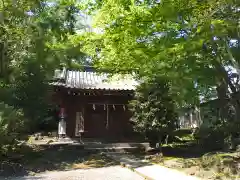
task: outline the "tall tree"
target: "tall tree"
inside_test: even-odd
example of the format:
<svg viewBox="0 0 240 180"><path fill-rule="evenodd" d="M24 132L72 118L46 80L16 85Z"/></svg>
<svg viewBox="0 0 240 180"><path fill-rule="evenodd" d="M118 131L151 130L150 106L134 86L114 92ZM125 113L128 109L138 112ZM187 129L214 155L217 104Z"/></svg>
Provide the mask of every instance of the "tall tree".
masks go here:
<svg viewBox="0 0 240 180"><path fill-rule="evenodd" d="M1 57L0 61L1 69L1 91L0 100L17 108L23 109L25 115L35 126L37 122L41 122L46 117L49 103L47 96L48 90L48 81L53 75L55 69L61 66L67 66L72 59L77 57L76 65L81 65L81 57L85 56L81 51L81 42L75 43L73 47L70 38L74 35L76 22L74 17L78 14L76 1L61 0L52 2L48 1L28 1L30 0L18 1L5 0L0 2L1 13L0 16L0 51Z"/></svg>
<svg viewBox="0 0 240 180"><path fill-rule="evenodd" d="M212 90L224 81L233 92L235 91L232 85L232 80L230 74L225 67L231 66L238 69L237 61L232 52L234 46L230 46L232 39L238 39L239 2L234 0L206 1L184 0L174 1L170 0L156 1L124 1L106 0L97 3L93 3L97 9L95 19L97 28L101 28L103 33L99 34L94 34L89 41L89 46L85 48L91 53L97 53L96 60L99 66L111 68L116 71L122 70L129 71L134 71L143 75L150 75L156 73L172 78L174 84L177 92L183 95L183 100L188 100L190 104L199 102L197 96L208 97L217 95ZM192 101L193 94L195 94L196 99ZM234 10L230 12L229 8Z"/></svg>
<svg viewBox="0 0 240 180"><path fill-rule="evenodd" d="M221 116L222 122L231 121L229 110L233 109L235 117L229 125L237 127L240 118L239 87L239 49L239 42L240 28L239 24L240 14L240 1L234 0L210 0L206 1L186 0L147 0L141 1L135 0L129 1L106 0L102 1L93 1L90 5L91 11L95 17L95 27L101 29L103 33L97 34L88 34L86 50L93 55L98 66L106 68L110 68L116 72L123 71L134 72L141 76L153 77L157 74L168 79L171 83L171 87L172 94L177 101L180 107L184 105L198 105L200 101L218 97L221 105ZM236 73L231 70L229 69L235 69Z"/></svg>

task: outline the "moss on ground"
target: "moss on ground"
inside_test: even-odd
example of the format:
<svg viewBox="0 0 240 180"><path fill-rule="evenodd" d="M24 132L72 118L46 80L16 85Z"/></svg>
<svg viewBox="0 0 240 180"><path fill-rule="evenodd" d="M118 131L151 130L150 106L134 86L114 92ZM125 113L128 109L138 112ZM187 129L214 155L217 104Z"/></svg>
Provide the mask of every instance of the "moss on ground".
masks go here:
<svg viewBox="0 0 240 180"><path fill-rule="evenodd" d="M154 163L157 163L164 166L182 171L189 175L194 175L200 177L204 179L212 179L231 180L240 179L240 154L236 153L225 153L217 152L213 153L208 153L196 158L183 158L163 156L159 157L154 155L150 161Z"/></svg>

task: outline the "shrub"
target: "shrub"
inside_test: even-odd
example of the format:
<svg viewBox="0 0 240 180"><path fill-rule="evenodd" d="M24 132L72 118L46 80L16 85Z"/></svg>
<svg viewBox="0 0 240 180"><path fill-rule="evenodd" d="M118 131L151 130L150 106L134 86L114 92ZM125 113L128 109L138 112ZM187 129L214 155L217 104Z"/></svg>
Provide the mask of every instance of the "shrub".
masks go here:
<svg viewBox="0 0 240 180"><path fill-rule="evenodd" d="M10 147L11 149L11 145L14 145L19 137L20 133L24 130L25 120L23 114L21 110L17 110L12 107L7 105L2 102L0 104L0 135L1 139L0 144L0 149L1 153L4 153L9 150Z"/></svg>
<svg viewBox="0 0 240 180"><path fill-rule="evenodd" d="M223 149L225 144L226 132L224 127L219 125L211 126L207 126L204 124L202 124L199 129L197 129L194 135L195 139L197 139L200 146L201 145L204 149L211 150L216 150Z"/></svg>
<svg viewBox="0 0 240 180"><path fill-rule="evenodd" d="M150 79L146 79L137 89L134 100L130 104L130 108L133 113L132 120L134 123L135 130L142 133L149 139L151 146L157 143L161 143L164 137L172 133L172 131L176 129L177 121L177 115L175 109L175 102L174 102L170 92L170 85L167 80L160 77L151 77Z"/></svg>

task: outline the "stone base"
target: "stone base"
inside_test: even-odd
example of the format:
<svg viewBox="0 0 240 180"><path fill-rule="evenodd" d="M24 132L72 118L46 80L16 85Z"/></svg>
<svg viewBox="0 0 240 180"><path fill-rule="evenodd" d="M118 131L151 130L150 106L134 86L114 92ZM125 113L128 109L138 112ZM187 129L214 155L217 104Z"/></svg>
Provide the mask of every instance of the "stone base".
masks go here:
<svg viewBox="0 0 240 180"><path fill-rule="evenodd" d="M237 145L236 150L238 152L240 152L240 145Z"/></svg>
<svg viewBox="0 0 240 180"><path fill-rule="evenodd" d="M60 142L71 142L73 140L67 137L59 137L58 140Z"/></svg>

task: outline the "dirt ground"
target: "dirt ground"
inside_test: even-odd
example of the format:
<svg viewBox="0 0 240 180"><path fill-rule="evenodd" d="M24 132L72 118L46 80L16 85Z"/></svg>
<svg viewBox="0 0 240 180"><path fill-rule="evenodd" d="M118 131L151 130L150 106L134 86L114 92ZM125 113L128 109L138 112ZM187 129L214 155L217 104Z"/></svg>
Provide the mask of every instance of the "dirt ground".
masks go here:
<svg viewBox="0 0 240 180"><path fill-rule="evenodd" d="M77 147L73 147L69 146L61 147L61 146L49 148L44 148L36 145L32 146L23 145L19 149L12 153L0 158L0 177L19 176L33 175L39 173L50 171L62 171L76 169L83 169L96 168L107 167L117 165L117 163L96 152L91 152L81 149L77 149Z"/></svg>
<svg viewBox="0 0 240 180"><path fill-rule="evenodd" d="M9 180L144 180L144 178L136 173L126 168L122 168L121 166L110 166L108 167L97 168L85 169L78 169L66 171L54 171L41 173L37 174L34 176L28 175L30 176L20 177L15 177L7 179Z"/></svg>

